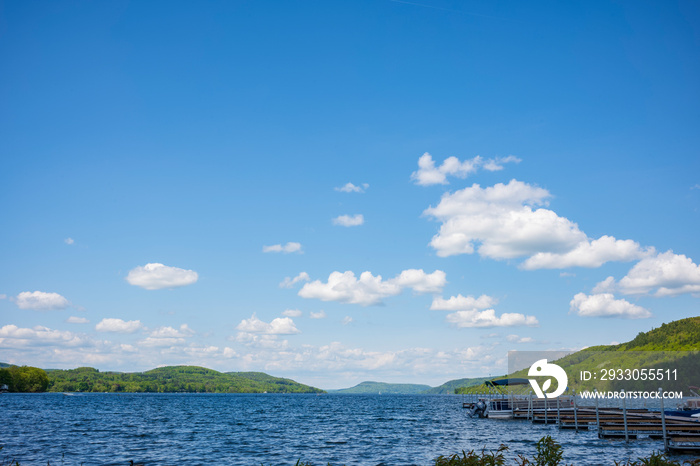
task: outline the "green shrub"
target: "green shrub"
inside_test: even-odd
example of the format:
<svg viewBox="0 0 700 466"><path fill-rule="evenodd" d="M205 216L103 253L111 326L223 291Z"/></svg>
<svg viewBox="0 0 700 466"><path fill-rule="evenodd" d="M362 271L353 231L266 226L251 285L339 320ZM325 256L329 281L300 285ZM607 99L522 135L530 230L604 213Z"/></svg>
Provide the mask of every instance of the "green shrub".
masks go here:
<svg viewBox="0 0 700 466"><path fill-rule="evenodd" d="M506 465L505 461L504 452L509 449L506 445L501 444L499 448L494 452L485 453L482 449L481 455L477 454L472 450L467 453L463 451L461 457L458 453L449 457L440 456L435 461L435 466L497 466Z"/></svg>

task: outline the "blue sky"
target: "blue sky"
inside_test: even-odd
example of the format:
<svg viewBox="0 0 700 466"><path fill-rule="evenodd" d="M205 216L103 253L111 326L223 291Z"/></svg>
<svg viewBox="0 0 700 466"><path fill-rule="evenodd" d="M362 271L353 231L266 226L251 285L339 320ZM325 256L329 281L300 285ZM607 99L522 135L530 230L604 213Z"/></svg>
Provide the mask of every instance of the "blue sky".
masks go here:
<svg viewBox="0 0 700 466"><path fill-rule="evenodd" d="M700 313L700 152L700 8L696 2L479 2L368 0L364 1L52 2L0 2L0 300L0 361L51 368L96 367L102 370L143 371L161 365L196 364L224 371L258 370L325 388L347 387L365 380L440 384L453 378L505 373L507 350L573 349L630 340L639 332Z"/></svg>

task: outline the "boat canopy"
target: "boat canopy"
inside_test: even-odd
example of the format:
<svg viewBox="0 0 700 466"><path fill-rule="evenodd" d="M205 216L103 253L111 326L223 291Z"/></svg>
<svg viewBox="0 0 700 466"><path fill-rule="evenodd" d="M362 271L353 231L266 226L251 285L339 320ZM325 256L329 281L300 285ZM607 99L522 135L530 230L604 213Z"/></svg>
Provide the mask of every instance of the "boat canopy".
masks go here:
<svg viewBox="0 0 700 466"><path fill-rule="evenodd" d="M505 378L507 379L494 380L485 382L486 385L495 387L500 386L521 385L525 385L529 384L529 380L524 378Z"/></svg>

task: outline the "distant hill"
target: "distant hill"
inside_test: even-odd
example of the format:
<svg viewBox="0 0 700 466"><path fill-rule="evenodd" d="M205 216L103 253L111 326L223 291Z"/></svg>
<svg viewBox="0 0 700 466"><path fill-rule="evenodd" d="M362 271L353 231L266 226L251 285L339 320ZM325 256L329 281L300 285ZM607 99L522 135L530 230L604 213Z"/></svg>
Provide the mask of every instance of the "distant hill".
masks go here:
<svg viewBox="0 0 700 466"><path fill-rule="evenodd" d="M324 393L320 389L301 384L289 379L274 377L260 372L233 372L223 373L207 368L195 366L167 366L143 372L127 373L105 372L89 367L84 367L68 370L53 370L47 371L49 378L48 392L70 392L74 391L91 392L192 392L215 393Z"/></svg>
<svg viewBox="0 0 700 466"><path fill-rule="evenodd" d="M467 378L452 380L445 383L437 387L431 388L423 392L425 394L454 394L457 389L464 387L468 387L482 384L484 382L490 378L487 377L483 377L479 378Z"/></svg>
<svg viewBox="0 0 700 466"><path fill-rule="evenodd" d="M432 387L427 385L411 384L394 384L378 382L367 381L350 388L335 390L328 390L328 393L343 394L419 394Z"/></svg>
<svg viewBox="0 0 700 466"><path fill-rule="evenodd" d="M600 391L609 390L655 391L660 387L667 391L687 391L688 387L700 385L700 317L692 317L660 325L661 327L645 332L641 332L632 340L623 344L590 347L569 355L554 362L565 370L568 376L568 388L578 390L596 388ZM659 381L655 374L654 379L641 380L640 369L653 370L658 375L660 370L665 379ZM611 377L603 372L621 369L624 378L630 370L631 380L619 380L619 376L609 380L600 380ZM484 384L461 389L460 393L486 393L488 389ZM508 375L510 377L527 377L527 368ZM580 375L584 371L591 373L591 380L583 381ZM529 386L524 386L524 390L529 390Z"/></svg>
<svg viewBox="0 0 700 466"><path fill-rule="evenodd" d="M329 393L344 394L454 394L456 389L460 387L466 387L483 383L487 378L463 378L449 381L437 387L432 387L428 385L418 384L393 384L380 382L366 381L350 388L335 390L328 390Z"/></svg>

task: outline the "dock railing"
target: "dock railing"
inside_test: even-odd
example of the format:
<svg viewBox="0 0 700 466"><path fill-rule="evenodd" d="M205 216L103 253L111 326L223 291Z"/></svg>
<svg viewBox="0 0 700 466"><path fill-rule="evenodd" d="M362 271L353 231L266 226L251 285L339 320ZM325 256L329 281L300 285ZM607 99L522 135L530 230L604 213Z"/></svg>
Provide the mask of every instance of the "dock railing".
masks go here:
<svg viewBox="0 0 700 466"><path fill-rule="evenodd" d="M631 405L624 396L616 403L607 402L600 404L598 396L594 397L594 406L581 405L574 391L571 395L548 399L536 399L532 393L525 395L484 393L468 395L473 401L484 400L494 405L502 403L512 409L514 419L528 420L533 424L556 424L559 429L574 429L580 431L594 430L600 439L624 439L625 443L641 438L663 440L663 450L668 452L683 451L700 452L700 419L679 415L669 415L665 413L664 399L659 388L658 404L654 407L637 407Z"/></svg>

